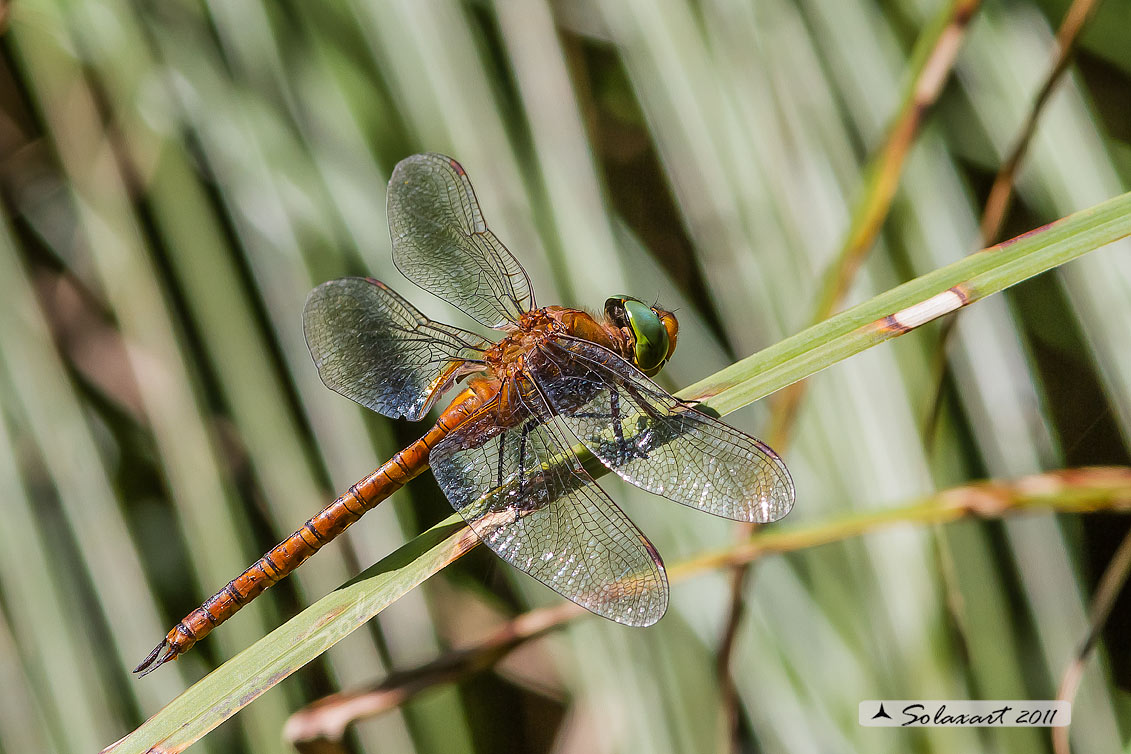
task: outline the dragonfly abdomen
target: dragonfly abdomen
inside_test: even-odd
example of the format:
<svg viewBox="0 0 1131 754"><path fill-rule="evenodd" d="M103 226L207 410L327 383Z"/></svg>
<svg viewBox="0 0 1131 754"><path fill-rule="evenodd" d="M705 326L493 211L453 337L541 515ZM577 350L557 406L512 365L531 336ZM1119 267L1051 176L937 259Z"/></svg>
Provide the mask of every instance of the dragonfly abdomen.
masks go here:
<svg viewBox="0 0 1131 754"><path fill-rule="evenodd" d="M326 544L333 540L362 516L426 469L431 448L480 405L482 396L466 390L448 407L434 426L421 438L402 450L323 509L178 623L134 671L143 675L189 650L194 644L264 591L288 575Z"/></svg>
<svg viewBox="0 0 1131 754"><path fill-rule="evenodd" d="M144 674L188 651L194 644L264 591L288 575L322 547L343 532L367 511L389 496L410 479L394 457L368 477L355 485L313 517L179 622L134 672Z"/></svg>

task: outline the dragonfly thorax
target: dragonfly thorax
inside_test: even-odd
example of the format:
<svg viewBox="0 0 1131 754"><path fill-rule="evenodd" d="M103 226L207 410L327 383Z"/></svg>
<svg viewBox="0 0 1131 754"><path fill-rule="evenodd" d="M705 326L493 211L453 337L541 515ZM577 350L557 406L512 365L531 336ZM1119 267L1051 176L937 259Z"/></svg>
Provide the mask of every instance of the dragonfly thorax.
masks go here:
<svg viewBox="0 0 1131 754"><path fill-rule="evenodd" d="M508 330L507 336L486 351L483 358L491 374L500 379L514 378L531 367L530 360L547 341L564 336L578 337L595 342L623 356L626 345L616 332L605 327L590 315L582 310L556 306L551 306L522 313L515 328Z"/></svg>
<svg viewBox="0 0 1131 754"><path fill-rule="evenodd" d="M674 352L678 331L678 322L672 313L628 296L616 296L606 300L603 319L599 320L584 310L557 306L544 307L523 313L506 337L486 353L485 358L490 371L500 378L515 376L526 369L529 355L539 349L546 340L566 335L596 343L627 360L651 377L659 372Z"/></svg>
<svg viewBox="0 0 1131 754"><path fill-rule="evenodd" d="M522 314L516 327L508 331L508 335L486 351L483 358L490 372L497 378L504 379L515 376L526 369L526 357L549 338L563 331L560 323L548 316L544 309L536 309Z"/></svg>

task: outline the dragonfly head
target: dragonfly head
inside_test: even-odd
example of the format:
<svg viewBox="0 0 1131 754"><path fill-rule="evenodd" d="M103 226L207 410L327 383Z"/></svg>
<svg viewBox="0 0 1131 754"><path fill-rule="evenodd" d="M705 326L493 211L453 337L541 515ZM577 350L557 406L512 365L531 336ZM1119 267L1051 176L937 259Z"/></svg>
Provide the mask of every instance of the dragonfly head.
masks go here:
<svg viewBox="0 0 1131 754"><path fill-rule="evenodd" d="M605 313L610 323L628 335L633 349L633 359L636 366L648 376L656 375L671 357L676 345L678 324L674 314L626 295L609 297L605 303Z"/></svg>

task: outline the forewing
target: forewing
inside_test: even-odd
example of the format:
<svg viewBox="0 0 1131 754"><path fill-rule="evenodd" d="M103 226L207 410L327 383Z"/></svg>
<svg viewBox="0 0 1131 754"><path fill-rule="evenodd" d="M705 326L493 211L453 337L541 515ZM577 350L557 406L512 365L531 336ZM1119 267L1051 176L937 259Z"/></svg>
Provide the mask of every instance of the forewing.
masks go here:
<svg viewBox="0 0 1131 754"><path fill-rule="evenodd" d="M401 272L419 286L458 307L480 323L493 328L501 328L516 323L520 315L533 307L534 299L529 280L521 265L487 227L470 182L463 168L454 159L438 154L419 154L404 159L395 167L390 183L387 206L395 263Z"/></svg>
<svg viewBox="0 0 1131 754"><path fill-rule="evenodd" d="M316 287L308 297L303 316L306 340L322 381L331 389L381 414L394 418L420 419L467 365L481 357L485 342L474 333L430 320L384 284L373 279L353 277L329 281Z"/></svg>
<svg viewBox="0 0 1131 754"><path fill-rule="evenodd" d="M434 475L449 500L476 533L499 557L594 613L629 626L646 626L655 623L666 611L668 586L661 558L647 539L587 474L562 439L561 429L530 416L517 426L506 428L497 425L494 406L489 404L433 447L429 459Z"/></svg>
<svg viewBox="0 0 1131 754"><path fill-rule="evenodd" d="M735 520L763 523L778 520L792 509L795 494L792 480L781 458L766 444L680 402L619 356L592 342L574 338L563 338L545 345L544 354L558 365L559 374L538 382L564 423L598 459L625 480L645 490L710 513Z"/></svg>

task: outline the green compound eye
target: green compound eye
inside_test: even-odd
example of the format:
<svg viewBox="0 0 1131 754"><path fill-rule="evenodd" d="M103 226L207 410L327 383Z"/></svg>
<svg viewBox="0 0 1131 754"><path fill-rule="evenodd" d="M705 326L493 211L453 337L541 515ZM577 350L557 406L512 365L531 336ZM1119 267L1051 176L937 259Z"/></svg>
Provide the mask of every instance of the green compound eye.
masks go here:
<svg viewBox="0 0 1131 754"><path fill-rule="evenodd" d="M648 376L652 376L659 372L668 359L670 352L670 339L668 330L655 310L637 299L625 296L607 299L605 308L612 320L620 326L628 326L633 336L635 365Z"/></svg>

